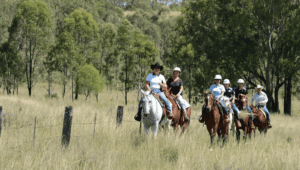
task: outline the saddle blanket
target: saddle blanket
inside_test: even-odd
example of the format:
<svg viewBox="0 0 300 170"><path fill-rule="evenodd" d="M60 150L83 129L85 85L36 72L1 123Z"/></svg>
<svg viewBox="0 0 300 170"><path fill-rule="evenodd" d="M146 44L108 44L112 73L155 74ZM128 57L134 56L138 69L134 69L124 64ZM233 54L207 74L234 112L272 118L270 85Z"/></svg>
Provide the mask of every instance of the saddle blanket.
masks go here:
<svg viewBox="0 0 300 170"><path fill-rule="evenodd" d="M263 109L263 108L258 109L261 111L262 111L262 112L266 119L266 114L264 110Z"/></svg>

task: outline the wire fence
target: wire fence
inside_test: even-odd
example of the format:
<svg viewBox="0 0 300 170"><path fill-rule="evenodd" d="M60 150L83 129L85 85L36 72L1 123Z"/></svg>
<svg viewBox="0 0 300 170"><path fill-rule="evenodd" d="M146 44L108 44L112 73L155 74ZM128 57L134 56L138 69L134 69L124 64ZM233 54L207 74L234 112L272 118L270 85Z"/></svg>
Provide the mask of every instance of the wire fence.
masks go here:
<svg viewBox="0 0 300 170"><path fill-rule="evenodd" d="M117 127L125 122L132 123L138 123L133 120L123 120L123 114L124 106L118 106L117 115L116 120L102 121L97 121L97 113L95 113L94 122L76 122L72 123L72 110L68 110L72 106L66 107L63 124L55 124L37 125L37 117L35 117L34 124L30 123L26 125L23 124L19 125L17 121L13 122L17 119L18 115L9 113L3 113L3 107L0 106L0 138L3 142L5 139L1 138L1 134L3 135L5 131L6 142L9 143L15 144L32 143L34 148L36 142L47 141L55 139L62 139L62 144L67 135L67 143L69 143L71 137L76 139L81 138L94 137L96 132L96 125L100 123L116 123ZM44 138L39 138L37 135L37 128L40 131L46 129L50 129L51 133L53 132L52 128L58 128L58 127L62 128L62 135L60 136L55 135L50 137ZM71 134L71 128L72 126L75 131L77 125L81 126L84 125L94 125L91 135L87 135ZM17 132L23 133L27 131L25 139L20 140L19 134ZM31 132L33 137L29 137ZM134 110L133 106L130 110ZM112 109L108 112L112 113ZM68 130L65 132L66 126ZM67 119L66 121L66 117L68 117ZM69 125L70 127L67 127ZM57 130L56 133L57 135Z"/></svg>

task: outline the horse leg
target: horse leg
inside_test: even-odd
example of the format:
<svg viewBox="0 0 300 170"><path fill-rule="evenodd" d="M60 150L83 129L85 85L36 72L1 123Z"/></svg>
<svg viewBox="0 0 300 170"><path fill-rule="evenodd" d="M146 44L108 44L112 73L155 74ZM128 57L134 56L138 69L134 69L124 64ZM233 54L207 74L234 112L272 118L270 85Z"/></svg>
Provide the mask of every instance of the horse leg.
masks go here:
<svg viewBox="0 0 300 170"><path fill-rule="evenodd" d="M158 121L157 121L154 126L151 127L151 129L153 133L153 134L155 138L157 133L158 127Z"/></svg>
<svg viewBox="0 0 300 170"><path fill-rule="evenodd" d="M182 127L184 127L182 129L182 133L184 133L187 127L188 123L189 122L185 122Z"/></svg>
<svg viewBox="0 0 300 170"><path fill-rule="evenodd" d="M178 130L178 124L175 124L174 128L175 132L176 134Z"/></svg>
<svg viewBox="0 0 300 170"><path fill-rule="evenodd" d="M149 135L149 129L144 123L144 130L147 136Z"/></svg>
<svg viewBox="0 0 300 170"><path fill-rule="evenodd" d="M240 133L239 129L236 129L236 137L238 144L240 141Z"/></svg>
<svg viewBox="0 0 300 170"><path fill-rule="evenodd" d="M246 143L247 136L247 132L248 128L246 127L245 126L244 134L243 138Z"/></svg>

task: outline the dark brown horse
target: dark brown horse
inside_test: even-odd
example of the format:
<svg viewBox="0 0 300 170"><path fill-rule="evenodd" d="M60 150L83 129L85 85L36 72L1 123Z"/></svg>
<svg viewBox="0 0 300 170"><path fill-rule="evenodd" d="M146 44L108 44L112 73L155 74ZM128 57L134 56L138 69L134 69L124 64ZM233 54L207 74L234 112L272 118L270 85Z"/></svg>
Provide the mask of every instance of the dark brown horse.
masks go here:
<svg viewBox="0 0 300 170"><path fill-rule="evenodd" d="M249 116L245 116L245 117L240 118L241 127L236 126L236 136L238 143L240 140L240 130L241 128L244 132L244 137L243 137L246 141L248 135L250 139L251 137L251 131L252 133L251 124L251 118ZM247 95L244 95L240 94L236 102L236 105L238 109L239 109L241 113L242 111L247 112L247 102L248 98ZM238 122L238 121L235 117L235 123L237 126Z"/></svg>
<svg viewBox="0 0 300 170"><path fill-rule="evenodd" d="M251 105L250 109L251 108L253 112L254 122L255 127L257 127L261 134L264 130L265 135L267 133L268 127L268 122L266 117L259 108L258 108L254 106L252 107ZM254 131L254 137L255 135L255 129Z"/></svg>
<svg viewBox="0 0 300 170"><path fill-rule="evenodd" d="M210 92L208 93L204 93L205 95L206 112L202 114L202 116L204 120L211 138L211 145L213 145L214 138L217 132L220 140L221 134L223 138L223 145L226 141L228 132L229 120L229 116L226 116L224 113L222 116L223 116L221 120L221 118L221 114L216 104L216 102L212 94Z"/></svg>
<svg viewBox="0 0 300 170"><path fill-rule="evenodd" d="M184 133L186 129L189 122L189 120L185 120L184 118L185 116L182 109L179 109L174 99L171 95L171 88L167 89L168 88L162 88L162 90L165 94L169 101L171 102L172 106L172 113L173 117L172 119L171 126L174 127L174 128L177 133L178 129L178 126L181 126L182 128L182 133ZM190 118L191 114L191 109L190 107L186 109L187 116Z"/></svg>

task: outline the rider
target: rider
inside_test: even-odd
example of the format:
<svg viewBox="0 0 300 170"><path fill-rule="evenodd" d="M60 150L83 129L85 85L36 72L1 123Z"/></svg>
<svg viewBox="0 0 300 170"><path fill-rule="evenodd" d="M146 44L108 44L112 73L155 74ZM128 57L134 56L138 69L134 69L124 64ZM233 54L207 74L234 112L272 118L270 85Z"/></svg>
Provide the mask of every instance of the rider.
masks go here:
<svg viewBox="0 0 300 170"><path fill-rule="evenodd" d="M269 128L273 127L272 126L270 122L271 122L271 117L269 112L267 108L266 107L266 103L268 102L268 98L266 94L262 91L263 86L259 85L257 85L257 93L254 94L251 98L251 106L253 106L253 102L255 101L255 106L261 106L266 114L267 116L267 117ZM250 108L251 112L253 111Z"/></svg>
<svg viewBox="0 0 300 170"><path fill-rule="evenodd" d="M235 99L238 99L239 97L239 95L243 95L243 97L244 95L246 98L248 93L246 88L242 87L243 83L244 85L244 80L242 79L238 79L237 84L238 82L238 87L235 88ZM255 128L253 124L253 121L254 119L252 114L250 117L252 121L251 126L253 128ZM238 114L236 114L236 117L238 121L239 126L240 125L239 118ZM249 106L247 105L246 107L249 112L252 112Z"/></svg>
<svg viewBox="0 0 300 170"><path fill-rule="evenodd" d="M213 78L215 79L215 84L211 85L209 89L209 92L212 92L215 99L218 100L220 99L222 108L221 109L218 104L217 107L218 107L220 112L221 112L222 115L224 111L227 116L228 114L226 107L225 109L225 104L226 103L222 102L222 98L224 95L225 89L223 85L221 84L220 83L222 78L221 75L217 75ZM199 119L200 123L203 123L204 121L203 117L203 113L205 113L205 111L206 105L204 104L202 108L202 117L200 121Z"/></svg>
<svg viewBox="0 0 300 170"><path fill-rule="evenodd" d="M172 94L173 92L172 97L178 100L182 108L185 115L185 119L187 120L189 119L186 113L186 108L190 106L186 106L185 103L186 101L182 98L183 86L183 82L181 78L180 80L179 74L181 73L181 69L179 67L175 67L173 71L173 76L170 78L169 78L167 82L168 88L171 88Z"/></svg>
<svg viewBox="0 0 300 170"><path fill-rule="evenodd" d="M235 91L230 87L229 86L230 82L229 79L225 79L223 82L223 83L225 87L225 91L224 96L227 96L228 98L232 98L232 106L234 113L234 115L237 119L238 121L238 115L240 112L236 106L234 102L235 98ZM238 126L241 127L241 125L239 121L238 122Z"/></svg>
<svg viewBox="0 0 300 170"><path fill-rule="evenodd" d="M154 72L149 74L146 79L146 87L148 91L158 94L163 101L165 102L167 110L168 117L171 118L172 118L172 107L167 98L165 94L161 91L161 87L164 86L166 86L166 82L165 78L162 74L158 73L161 71L159 70L163 70L163 66L160 66L159 63L154 64L156 65L151 65L151 70L152 68ZM141 106L142 100L140 100L138 107L138 112L134 117L135 120L140 121L141 119L141 110L142 110Z"/></svg>

